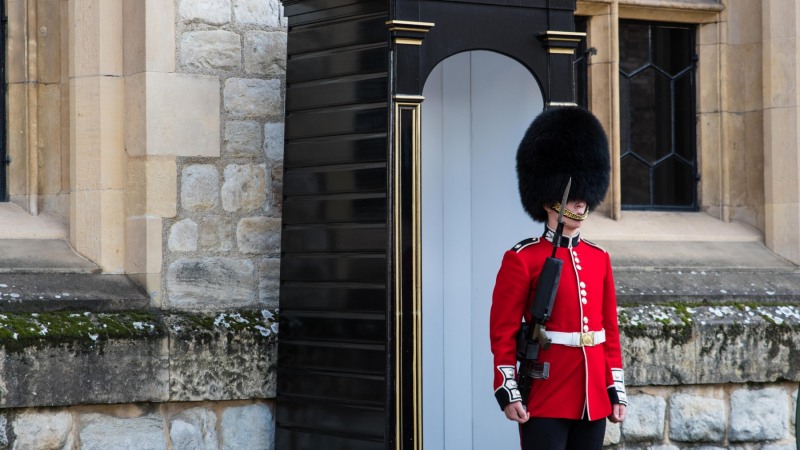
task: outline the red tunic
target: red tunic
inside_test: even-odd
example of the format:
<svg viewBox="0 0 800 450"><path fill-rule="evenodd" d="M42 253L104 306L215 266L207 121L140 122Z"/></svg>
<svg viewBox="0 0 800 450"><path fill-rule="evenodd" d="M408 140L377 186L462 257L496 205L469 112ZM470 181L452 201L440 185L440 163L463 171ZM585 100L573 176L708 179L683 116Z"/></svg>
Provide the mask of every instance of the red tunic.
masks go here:
<svg viewBox="0 0 800 450"><path fill-rule="evenodd" d="M550 378L534 380L527 408L532 417L579 419L586 415L592 421L611 415L611 402L608 389L615 386L615 376L620 403L626 404L625 396L614 281L608 252L587 241L573 238L567 247L558 248L556 256L564 262L551 317L546 324L546 331L579 332L606 330L606 342L598 345L582 347L553 344L548 350L540 349L539 361L550 363ZM525 240L505 253L494 290L490 318L491 347L494 357L494 389L510 393L510 401L519 401L515 383L507 377L516 371L516 336L523 316L530 321L530 301L545 259L552 254L553 244L543 238Z"/></svg>

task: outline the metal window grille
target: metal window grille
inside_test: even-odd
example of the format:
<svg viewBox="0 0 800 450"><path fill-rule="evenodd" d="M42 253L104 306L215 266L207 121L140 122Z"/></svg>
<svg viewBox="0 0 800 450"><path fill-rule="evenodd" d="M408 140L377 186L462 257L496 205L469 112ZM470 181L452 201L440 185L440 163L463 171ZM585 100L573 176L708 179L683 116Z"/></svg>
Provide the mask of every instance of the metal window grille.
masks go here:
<svg viewBox="0 0 800 450"><path fill-rule="evenodd" d="M695 78L697 57L695 51L695 30L693 26L637 21L620 21L620 109L621 147L620 152L622 208L630 210L697 210L697 169L695 120L696 112Z"/></svg>

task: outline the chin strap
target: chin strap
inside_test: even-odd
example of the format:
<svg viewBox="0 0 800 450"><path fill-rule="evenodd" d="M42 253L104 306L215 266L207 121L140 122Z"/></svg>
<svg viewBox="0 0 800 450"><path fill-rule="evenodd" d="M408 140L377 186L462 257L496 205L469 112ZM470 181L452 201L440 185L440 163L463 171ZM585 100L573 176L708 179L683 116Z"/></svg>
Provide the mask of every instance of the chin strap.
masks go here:
<svg viewBox="0 0 800 450"><path fill-rule="evenodd" d="M575 213L565 208L564 211L564 216L577 221L583 221L588 217L589 213L589 209L587 208L585 213L581 215ZM561 202L555 202L548 207L555 212L559 212L561 209Z"/></svg>

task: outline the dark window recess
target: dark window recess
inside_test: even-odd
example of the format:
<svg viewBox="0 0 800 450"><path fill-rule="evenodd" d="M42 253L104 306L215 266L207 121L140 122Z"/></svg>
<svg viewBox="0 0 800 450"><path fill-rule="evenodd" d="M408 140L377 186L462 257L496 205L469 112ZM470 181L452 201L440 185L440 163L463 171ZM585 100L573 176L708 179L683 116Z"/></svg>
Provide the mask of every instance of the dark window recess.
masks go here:
<svg viewBox="0 0 800 450"><path fill-rule="evenodd" d="M575 100L578 106L589 109L588 98L588 61L591 54L595 51L587 48L587 38L583 38L576 50L574 64L575 96ZM588 17L584 16L575 16L575 31L585 33L587 32Z"/></svg>
<svg viewBox="0 0 800 450"><path fill-rule="evenodd" d="M697 210L697 170L695 118L696 114L695 87L696 58L695 47L695 30L694 26L632 21L620 21L620 115L621 147L620 151L622 208L629 210Z"/></svg>

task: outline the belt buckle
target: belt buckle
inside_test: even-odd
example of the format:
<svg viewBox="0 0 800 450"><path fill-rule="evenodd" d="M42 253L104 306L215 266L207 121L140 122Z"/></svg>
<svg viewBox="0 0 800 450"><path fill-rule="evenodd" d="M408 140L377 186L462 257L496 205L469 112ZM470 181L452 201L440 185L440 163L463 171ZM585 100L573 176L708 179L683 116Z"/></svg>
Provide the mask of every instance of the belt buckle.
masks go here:
<svg viewBox="0 0 800 450"><path fill-rule="evenodd" d="M595 333L596 332L592 331L591 332L581 333L580 336L580 345L581 347L588 346L594 346L595 337Z"/></svg>

